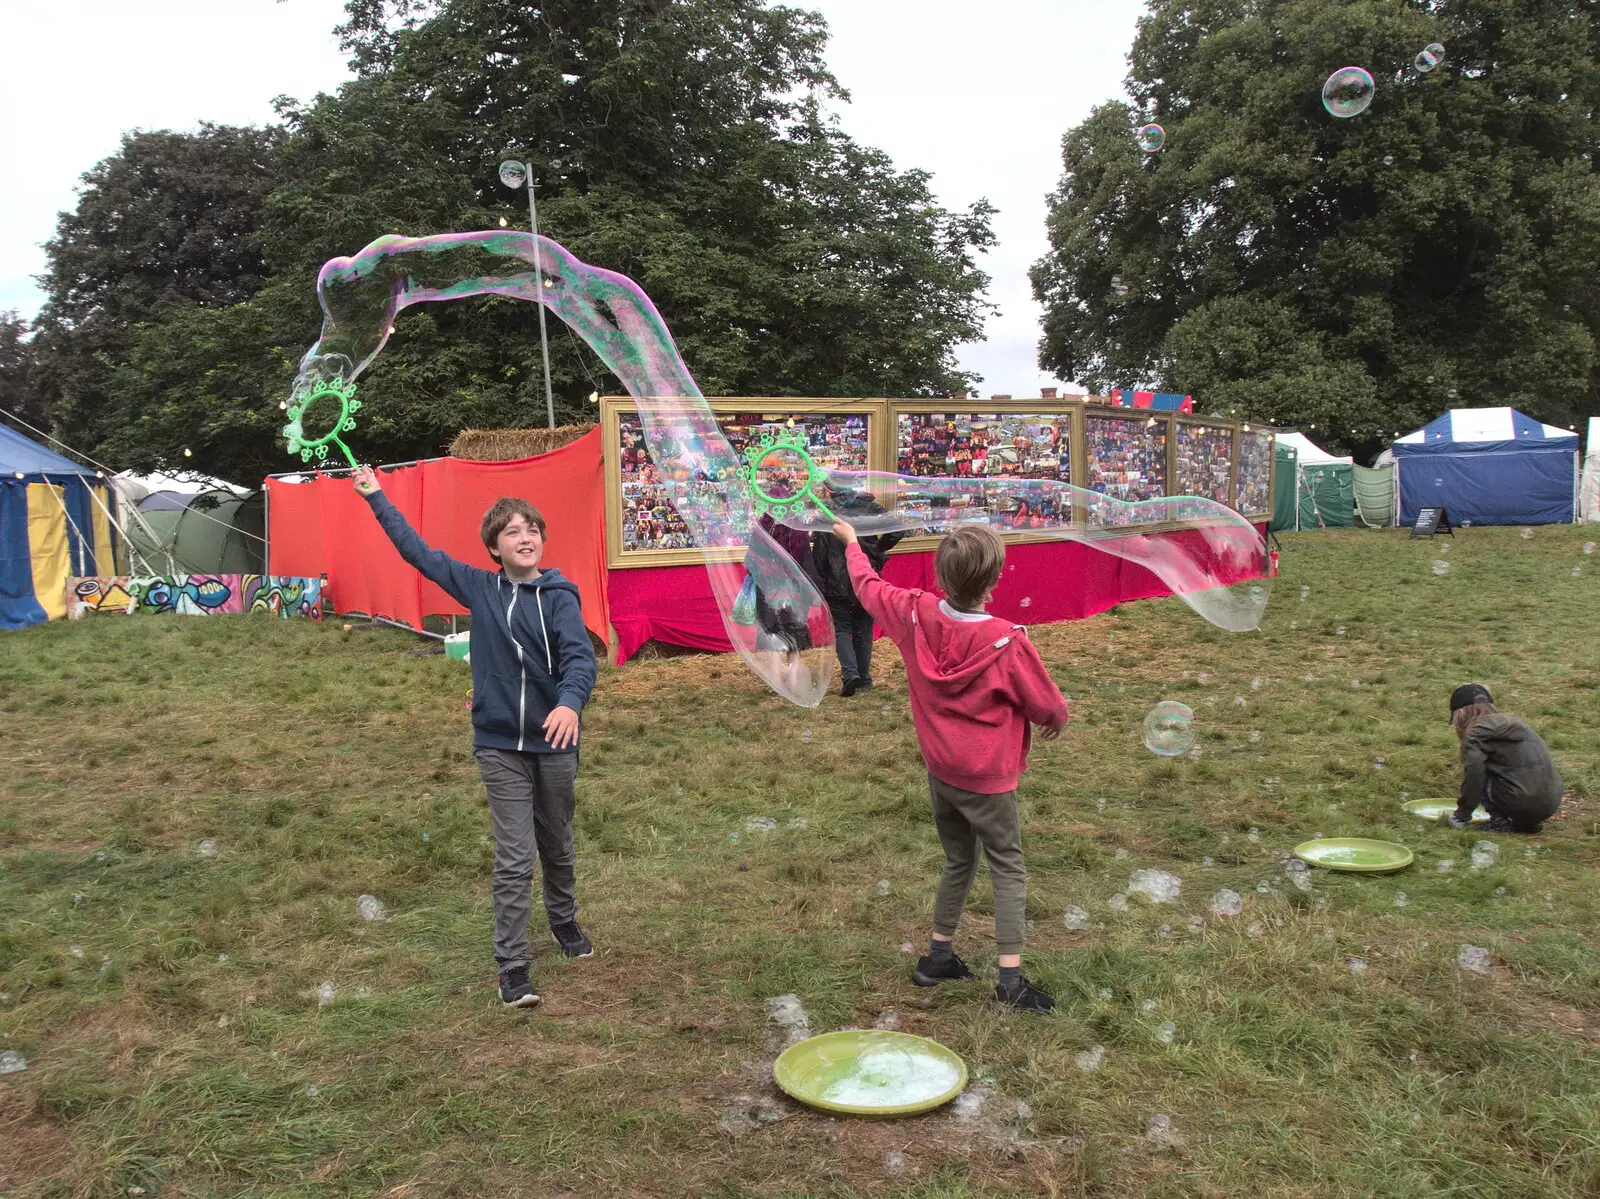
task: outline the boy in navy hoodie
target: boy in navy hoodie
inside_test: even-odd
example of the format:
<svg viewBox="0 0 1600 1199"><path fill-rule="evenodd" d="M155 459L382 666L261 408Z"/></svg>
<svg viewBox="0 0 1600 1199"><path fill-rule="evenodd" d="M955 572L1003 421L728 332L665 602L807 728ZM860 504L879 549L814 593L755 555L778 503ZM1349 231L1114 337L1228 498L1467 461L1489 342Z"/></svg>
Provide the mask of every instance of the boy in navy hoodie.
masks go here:
<svg viewBox="0 0 1600 1199"><path fill-rule="evenodd" d="M402 558L471 613L474 749L487 792L496 844L493 878L495 917L494 952L498 963L500 999L507 1008L532 1007L541 1001L528 979L532 960L527 934L535 859L542 863L544 901L553 934L566 957L588 957L595 951L576 921L575 852L572 831L581 711L597 679L596 657L582 621L578 588L555 569L539 569L547 526L540 512L525 500L501 497L484 515L480 532L489 556L503 568L497 572L470 566L427 546L383 493L373 470L364 467L355 473L355 484Z"/></svg>

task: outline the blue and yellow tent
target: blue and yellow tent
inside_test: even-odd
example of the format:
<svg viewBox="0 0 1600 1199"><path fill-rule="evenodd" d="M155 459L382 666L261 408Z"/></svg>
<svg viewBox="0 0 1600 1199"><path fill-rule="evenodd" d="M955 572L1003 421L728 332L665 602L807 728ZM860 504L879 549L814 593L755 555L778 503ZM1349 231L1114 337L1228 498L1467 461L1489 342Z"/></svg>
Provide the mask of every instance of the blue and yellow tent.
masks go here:
<svg viewBox="0 0 1600 1199"><path fill-rule="evenodd" d="M0 424L0 630L19 629L68 615L67 581L70 576L120 575L120 544L110 513L116 500L112 489L99 472L74 462Z"/></svg>

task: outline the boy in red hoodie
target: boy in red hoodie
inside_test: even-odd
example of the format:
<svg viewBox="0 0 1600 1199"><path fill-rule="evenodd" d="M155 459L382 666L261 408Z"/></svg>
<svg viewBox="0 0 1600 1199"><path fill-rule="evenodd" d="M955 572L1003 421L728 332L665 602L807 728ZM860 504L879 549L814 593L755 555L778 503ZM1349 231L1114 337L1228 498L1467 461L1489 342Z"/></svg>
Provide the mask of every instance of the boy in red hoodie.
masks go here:
<svg viewBox="0 0 1600 1199"><path fill-rule="evenodd" d="M1069 720L1068 706L1021 627L999 620L983 611L1003 570L1004 545L987 526L963 526L945 536L935 554L936 576L946 599L889 585L875 573L849 524L837 520L833 532L845 545L850 578L860 602L899 647L905 663L915 729L928 772L934 818L946 860L937 893L930 953L918 961L912 980L921 987L974 976L953 951L953 939L972 880L980 844L987 859L994 887L999 977L995 998L1005 1006L1041 1015L1053 1010L1054 1000L1021 976L1026 888L1016 791L1035 724L1045 739L1055 740Z"/></svg>

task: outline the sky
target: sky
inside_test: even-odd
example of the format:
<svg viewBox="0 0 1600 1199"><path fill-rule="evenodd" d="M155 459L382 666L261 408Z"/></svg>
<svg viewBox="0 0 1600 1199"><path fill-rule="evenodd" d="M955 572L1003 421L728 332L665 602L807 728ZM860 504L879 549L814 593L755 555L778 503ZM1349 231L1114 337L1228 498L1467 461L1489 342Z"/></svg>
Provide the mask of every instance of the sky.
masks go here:
<svg viewBox="0 0 1600 1199"><path fill-rule="evenodd" d="M832 33L827 60L852 101L835 107L846 133L889 154L898 167L927 169L941 204L955 210L984 197L1001 210L993 221L998 243L980 262L992 280L988 296L1000 309L986 324L984 340L958 348L959 364L984 376L979 394L1034 395L1040 387L1069 385L1037 369L1039 314L1027 280L1027 268L1047 250L1045 196L1061 175L1060 137L1096 104L1121 95L1127 55L1143 5L1137 0L1001 0L978 6L967 0L814 0L801 5L823 13ZM32 278L45 268L41 244L52 235L58 212L72 208L80 175L115 151L125 130L194 129L199 123L258 124L273 120L272 99L334 90L349 75L331 30L343 17L343 0L59 0L42 4L0 3L0 173L0 308L32 317L43 298Z"/></svg>

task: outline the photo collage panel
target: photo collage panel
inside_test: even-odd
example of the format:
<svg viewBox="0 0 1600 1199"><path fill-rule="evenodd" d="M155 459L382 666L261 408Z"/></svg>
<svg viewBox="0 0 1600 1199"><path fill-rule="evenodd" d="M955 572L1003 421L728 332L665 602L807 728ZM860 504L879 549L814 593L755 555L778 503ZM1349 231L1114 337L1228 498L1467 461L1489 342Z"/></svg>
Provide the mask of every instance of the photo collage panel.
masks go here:
<svg viewBox="0 0 1600 1199"><path fill-rule="evenodd" d="M1002 530L1042 529L1072 521L1071 497L1054 494L1053 489L1025 484L1071 482L1071 413L989 414L899 414L897 429L896 470L902 475L970 480L979 485L951 494L931 495L920 500L914 494L902 502L904 508L926 510L938 523L912 532L932 535L946 530L954 523L983 522Z"/></svg>
<svg viewBox="0 0 1600 1199"><path fill-rule="evenodd" d="M1231 430L1179 422L1177 427L1176 444L1176 477L1175 494L1210 499L1226 505L1231 502L1233 434Z"/></svg>
<svg viewBox="0 0 1600 1199"><path fill-rule="evenodd" d="M1118 500L1136 502L1166 496L1166 422L1153 418L1147 420L1091 417L1085 419L1088 489ZM1108 513L1101 523L1115 525L1131 522L1131 516L1118 511Z"/></svg>
<svg viewBox="0 0 1600 1199"><path fill-rule="evenodd" d="M729 484L694 477L669 456L661 462L652 458L646 446L643 422L636 411L623 411L619 418L618 459L620 465L622 552L695 549L693 533L679 508L703 499L708 509L721 509ZM801 430L805 434L808 453L820 467L861 472L869 468L867 414L795 415L790 429L788 415L732 413L716 415L718 425L736 453L743 454L748 446L762 437ZM749 534L745 527L734 530L740 536Z"/></svg>
<svg viewBox="0 0 1600 1199"><path fill-rule="evenodd" d="M1238 477L1238 511L1247 514L1263 514L1269 510L1272 463L1275 450L1273 435L1251 431L1242 433Z"/></svg>

